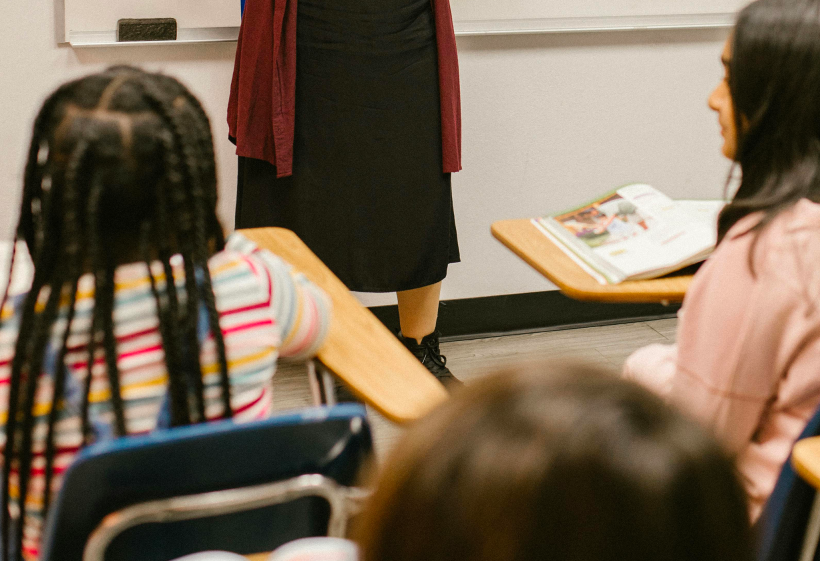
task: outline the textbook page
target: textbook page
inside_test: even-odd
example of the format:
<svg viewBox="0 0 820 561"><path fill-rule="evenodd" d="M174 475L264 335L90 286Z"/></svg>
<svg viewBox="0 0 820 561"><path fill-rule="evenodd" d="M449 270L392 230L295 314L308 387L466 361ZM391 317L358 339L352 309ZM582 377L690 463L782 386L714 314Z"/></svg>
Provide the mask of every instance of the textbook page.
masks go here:
<svg viewBox="0 0 820 561"><path fill-rule="evenodd" d="M644 184L634 184L619 188L595 201L558 215L539 218L539 223L562 242L580 258L603 275L611 283L659 276L704 259L714 247L716 240L716 215L719 210L718 203L678 203L652 187Z"/></svg>

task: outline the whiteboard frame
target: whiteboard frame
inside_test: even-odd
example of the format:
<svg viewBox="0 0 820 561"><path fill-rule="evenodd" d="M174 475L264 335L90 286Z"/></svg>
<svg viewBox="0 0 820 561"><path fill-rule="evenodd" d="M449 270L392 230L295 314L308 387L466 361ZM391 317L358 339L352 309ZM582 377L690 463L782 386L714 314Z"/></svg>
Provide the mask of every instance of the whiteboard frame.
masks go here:
<svg viewBox="0 0 820 561"><path fill-rule="evenodd" d="M736 16L735 12L707 14L637 16L620 16L500 20L457 21L454 23L456 35L466 36L483 35L530 34L551 33L575 33L671 29L690 29L729 28L733 26Z"/></svg>
<svg viewBox="0 0 820 561"><path fill-rule="evenodd" d="M715 13L709 14L668 15L652 16L622 16L499 20L454 21L455 36L473 36L529 34L581 33L617 31L668 30L697 29L728 29L734 25L736 13ZM65 41L73 47L100 47L146 45L160 45L196 43L232 42L237 40L239 27L215 27L213 28L182 28L178 30L178 38L174 41L158 41L116 42L116 31L71 32Z"/></svg>

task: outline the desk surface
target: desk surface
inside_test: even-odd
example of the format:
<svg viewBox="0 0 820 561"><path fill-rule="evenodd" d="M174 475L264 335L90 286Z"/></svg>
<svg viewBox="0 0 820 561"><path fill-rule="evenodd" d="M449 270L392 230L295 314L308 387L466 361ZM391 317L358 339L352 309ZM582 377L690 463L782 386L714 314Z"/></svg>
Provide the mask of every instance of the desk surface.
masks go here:
<svg viewBox="0 0 820 561"><path fill-rule="evenodd" d="M318 358L359 396L388 418L396 422L405 422L417 419L447 398L446 390L375 316L361 304L345 286L292 231L280 228L242 229L243 235L286 260L327 293L333 302L331 325L326 341L318 352Z"/></svg>
<svg viewBox="0 0 820 561"><path fill-rule="evenodd" d="M569 257L545 235L528 219L501 220L492 224L491 230L493 235L503 244L558 287L561 292L574 299L605 302L666 303L682 301L692 279L692 275L686 275L602 285Z"/></svg>
<svg viewBox="0 0 820 561"><path fill-rule="evenodd" d="M815 488L820 489L820 437L812 437L796 441L792 451L792 464L799 475Z"/></svg>

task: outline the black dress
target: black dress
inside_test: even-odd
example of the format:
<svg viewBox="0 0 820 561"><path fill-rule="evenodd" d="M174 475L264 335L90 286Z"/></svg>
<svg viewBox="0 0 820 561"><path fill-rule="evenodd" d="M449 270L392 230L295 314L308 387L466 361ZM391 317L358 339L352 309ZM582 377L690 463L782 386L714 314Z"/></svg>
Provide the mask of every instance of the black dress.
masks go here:
<svg viewBox="0 0 820 561"><path fill-rule="evenodd" d="M439 282L446 276L448 264L460 261L452 201L450 174L442 173L442 146L435 29L430 0L298 0L296 106L293 176L277 179L275 166L260 160L240 157L237 193L236 228L279 226L293 230L352 291L389 292L418 288Z"/></svg>

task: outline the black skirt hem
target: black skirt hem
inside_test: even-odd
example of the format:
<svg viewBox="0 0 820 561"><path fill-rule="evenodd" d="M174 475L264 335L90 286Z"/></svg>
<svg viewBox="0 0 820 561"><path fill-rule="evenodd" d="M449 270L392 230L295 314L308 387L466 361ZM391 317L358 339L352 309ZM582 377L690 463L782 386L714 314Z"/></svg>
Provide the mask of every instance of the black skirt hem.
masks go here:
<svg viewBox="0 0 820 561"><path fill-rule="evenodd" d="M442 281L446 278L448 272L446 269L443 275L438 275L429 281L416 281L406 286L392 287L393 288L360 287L350 286L346 285L351 292L372 293L387 293L408 291L426 287ZM448 264L460 263L460 259L451 261ZM423 284L418 284L420 282Z"/></svg>

